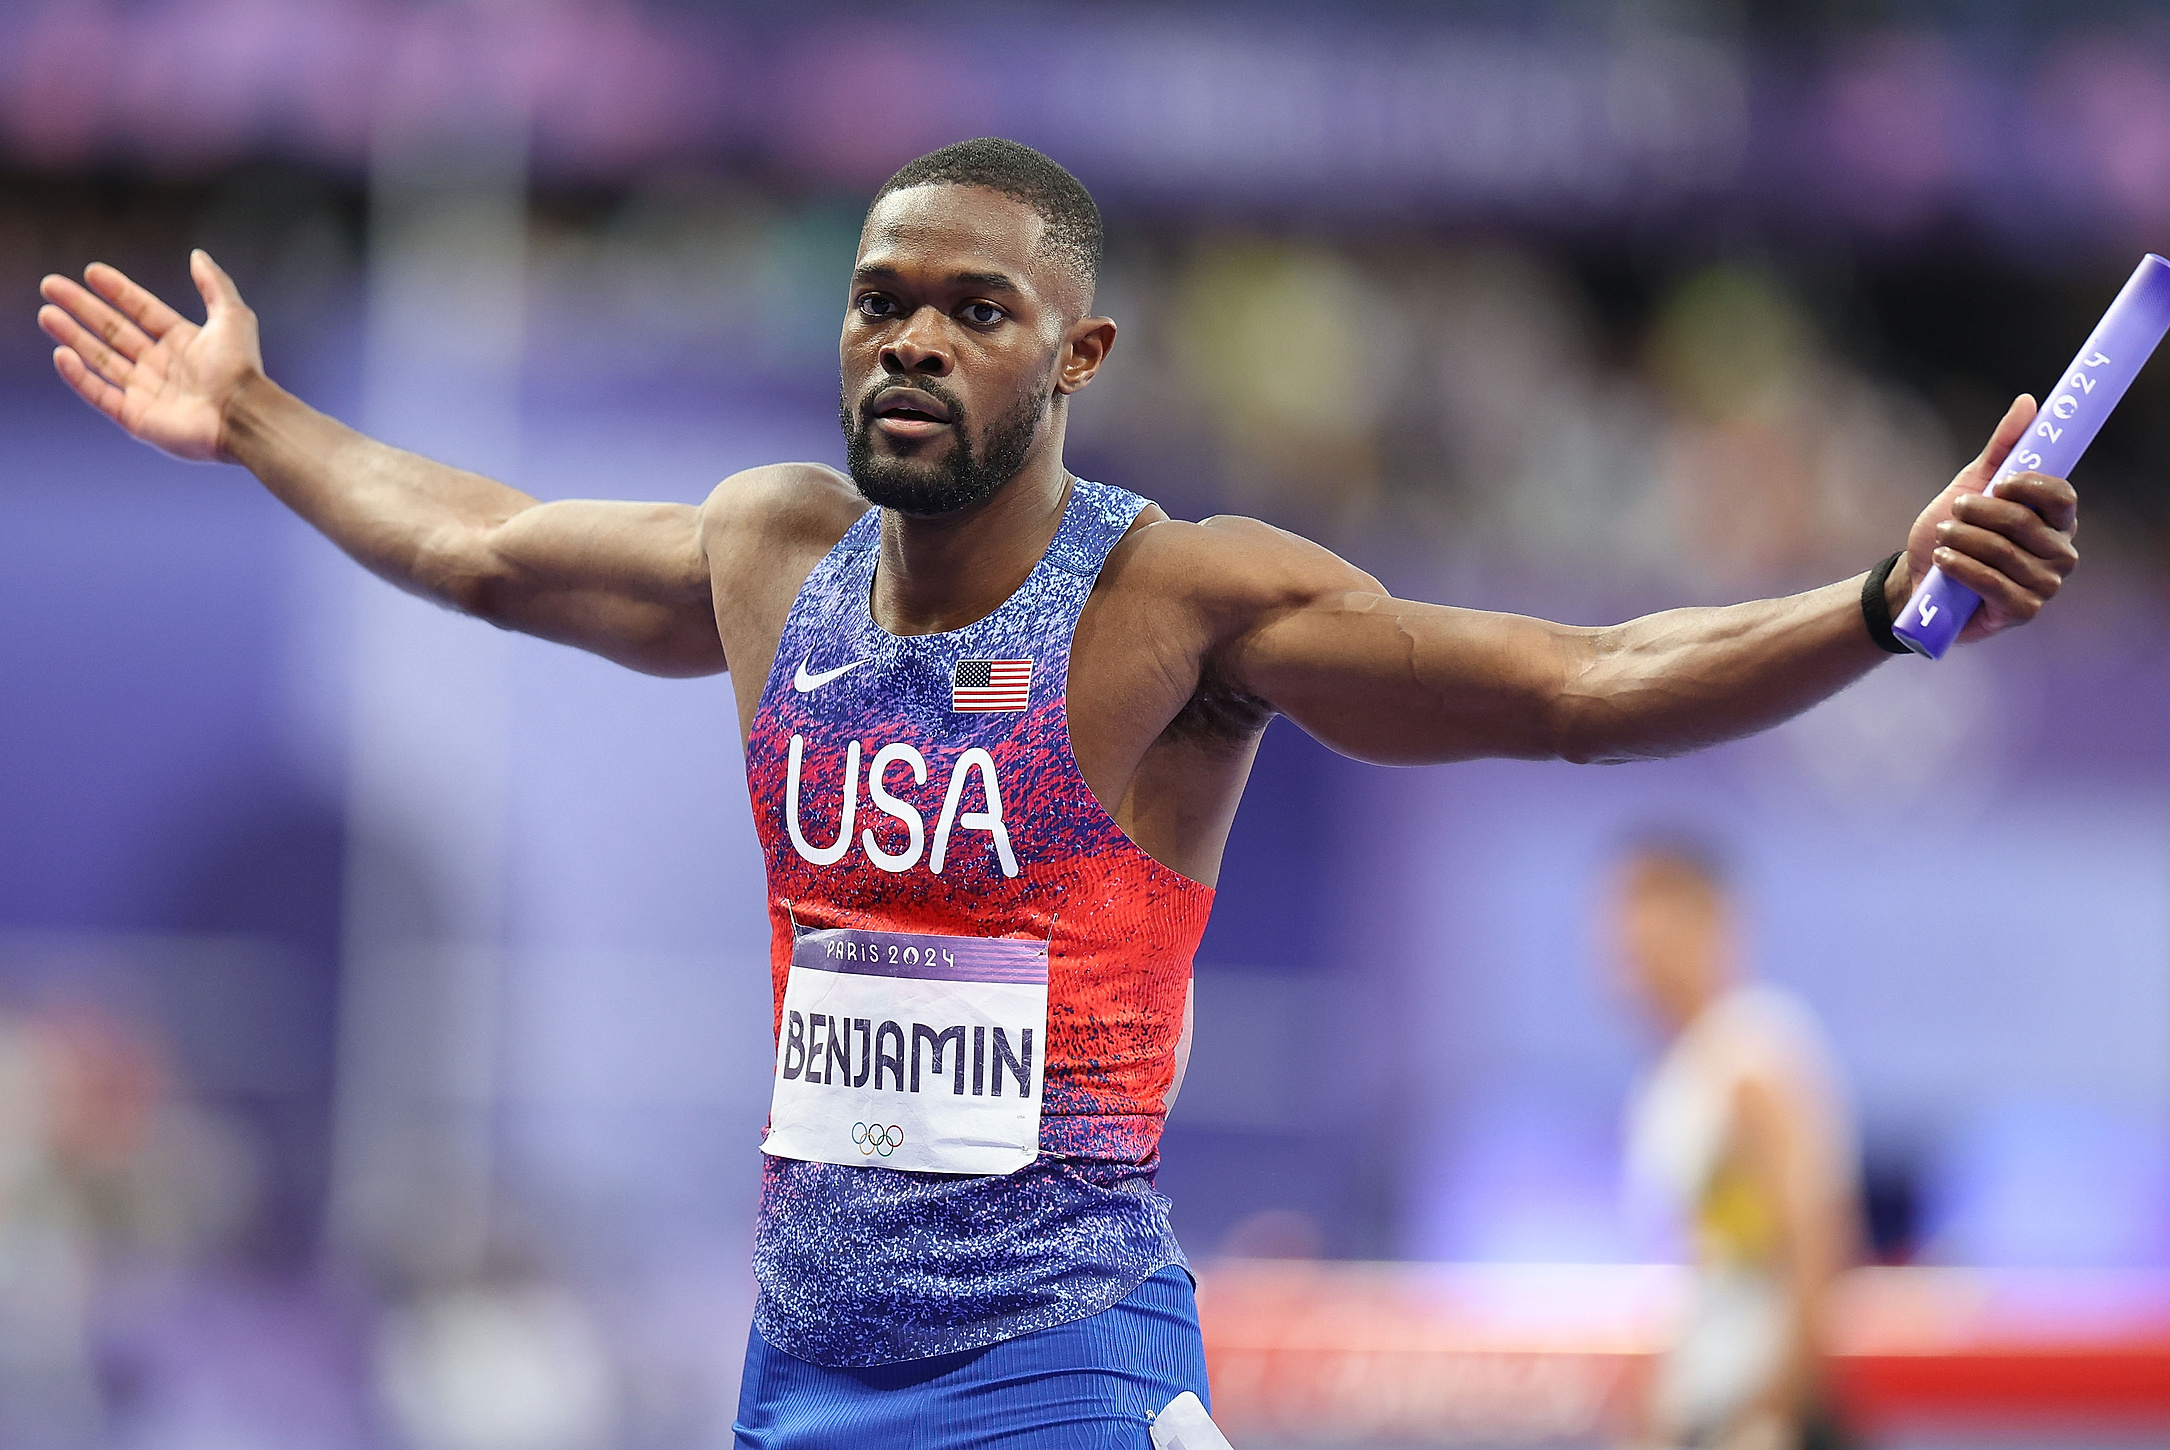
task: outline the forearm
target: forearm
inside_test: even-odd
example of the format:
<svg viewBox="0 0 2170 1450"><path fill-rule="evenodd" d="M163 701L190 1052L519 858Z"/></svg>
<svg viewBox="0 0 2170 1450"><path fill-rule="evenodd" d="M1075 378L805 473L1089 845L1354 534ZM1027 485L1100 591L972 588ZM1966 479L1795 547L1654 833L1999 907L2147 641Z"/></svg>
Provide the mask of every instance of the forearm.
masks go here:
<svg viewBox="0 0 2170 1450"><path fill-rule="evenodd" d="M1767 729L1822 701L1890 657L1869 638L1860 609L1861 577L1802 594L1724 607L1668 611L1609 628L1575 632L1553 714L1554 753L1575 761L1616 762L1681 754ZM1895 612L1908 595L1906 564L1902 559L1885 586Z"/></svg>
<svg viewBox="0 0 2170 1450"><path fill-rule="evenodd" d="M489 531L537 503L534 498L504 484L383 444L308 406L259 374L238 392L227 409L220 451L255 475L278 498L373 573L403 589L469 612L479 612L487 584Z"/></svg>
<svg viewBox="0 0 2170 1450"><path fill-rule="evenodd" d="M662 674L698 674L724 669L701 510L688 505L569 500L543 504L514 488L373 441L292 397L265 377L254 315L228 276L201 250L189 262L207 313L200 327L112 268L94 265L85 272L90 289L58 276L44 278L39 324L58 344L53 361L64 383L130 435L182 459L235 462L248 468L279 498L366 568L397 586L499 625L585 648L636 668Z"/></svg>

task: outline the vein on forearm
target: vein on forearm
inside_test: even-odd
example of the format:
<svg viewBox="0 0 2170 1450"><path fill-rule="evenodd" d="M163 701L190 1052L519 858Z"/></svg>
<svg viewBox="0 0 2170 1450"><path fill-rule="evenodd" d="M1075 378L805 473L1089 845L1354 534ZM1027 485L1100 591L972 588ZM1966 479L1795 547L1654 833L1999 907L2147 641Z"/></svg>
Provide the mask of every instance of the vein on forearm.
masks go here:
<svg viewBox="0 0 2170 1450"><path fill-rule="evenodd" d="M1787 598L1724 607L1670 611L1600 630L1580 631L1557 695L1557 753L1567 760L1606 763L1670 757L1749 734L1789 719L1857 678L1883 658L1867 639L1852 611L1858 580Z"/></svg>

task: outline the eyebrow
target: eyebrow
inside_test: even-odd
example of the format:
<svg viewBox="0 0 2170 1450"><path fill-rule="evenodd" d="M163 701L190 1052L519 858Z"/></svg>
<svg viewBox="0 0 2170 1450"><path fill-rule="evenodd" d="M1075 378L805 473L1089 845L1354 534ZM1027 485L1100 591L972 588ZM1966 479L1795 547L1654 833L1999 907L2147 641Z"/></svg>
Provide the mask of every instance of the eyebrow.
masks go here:
<svg viewBox="0 0 2170 1450"><path fill-rule="evenodd" d="M943 280L950 285L966 287L985 292L1019 295L1024 291L1009 274L989 271L959 271L947 274ZM896 280L902 275L897 269L884 264L873 263L857 266L853 273L854 280Z"/></svg>

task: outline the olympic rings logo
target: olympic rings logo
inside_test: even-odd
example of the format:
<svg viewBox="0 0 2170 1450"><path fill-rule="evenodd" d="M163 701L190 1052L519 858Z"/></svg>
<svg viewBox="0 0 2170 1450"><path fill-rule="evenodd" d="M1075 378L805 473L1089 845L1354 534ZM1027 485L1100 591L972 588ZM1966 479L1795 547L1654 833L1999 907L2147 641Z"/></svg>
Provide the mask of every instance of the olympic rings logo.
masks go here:
<svg viewBox="0 0 2170 1450"><path fill-rule="evenodd" d="M862 1153L870 1156L876 1154L887 1158L906 1141L904 1131L900 1125L868 1124L862 1122L853 1124L852 1141L861 1147Z"/></svg>

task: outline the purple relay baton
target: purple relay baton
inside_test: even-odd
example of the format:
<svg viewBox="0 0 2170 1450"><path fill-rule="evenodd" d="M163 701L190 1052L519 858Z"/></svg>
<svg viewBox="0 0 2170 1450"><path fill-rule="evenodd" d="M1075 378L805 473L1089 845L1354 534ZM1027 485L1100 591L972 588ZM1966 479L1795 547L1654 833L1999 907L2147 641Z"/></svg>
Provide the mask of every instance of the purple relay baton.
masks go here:
<svg viewBox="0 0 2170 1450"><path fill-rule="evenodd" d="M2070 472L2170 326L2170 261L2151 252L2143 259L1987 487L1991 493L2010 475L2030 471L2065 478ZM1947 652L1981 601L1975 592L1933 568L1894 622L1893 632L1914 651L1937 660Z"/></svg>

